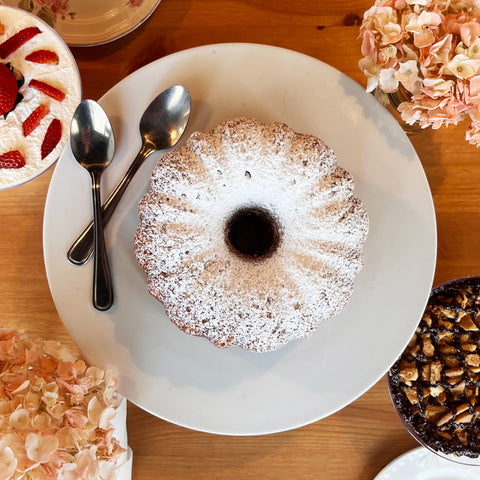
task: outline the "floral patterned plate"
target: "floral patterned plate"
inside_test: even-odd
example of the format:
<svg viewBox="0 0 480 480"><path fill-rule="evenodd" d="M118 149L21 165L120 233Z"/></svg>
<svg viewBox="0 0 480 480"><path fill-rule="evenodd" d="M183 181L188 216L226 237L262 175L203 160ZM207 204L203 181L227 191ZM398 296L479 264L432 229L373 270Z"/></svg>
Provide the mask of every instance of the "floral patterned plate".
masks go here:
<svg viewBox="0 0 480 480"><path fill-rule="evenodd" d="M92 46L107 43L125 35L141 25L154 11L161 0L28 0L0 0L0 5L15 6L23 9L36 15L54 28L70 46Z"/></svg>

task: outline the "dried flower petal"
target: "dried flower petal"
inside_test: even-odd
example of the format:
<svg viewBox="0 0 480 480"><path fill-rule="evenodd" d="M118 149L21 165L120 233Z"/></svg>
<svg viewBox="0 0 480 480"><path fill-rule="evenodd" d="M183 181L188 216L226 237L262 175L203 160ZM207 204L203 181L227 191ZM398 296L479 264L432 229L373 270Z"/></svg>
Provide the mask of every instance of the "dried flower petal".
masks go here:
<svg viewBox="0 0 480 480"><path fill-rule="evenodd" d="M98 422L99 428L104 429L102 430L107 430L111 428L111 422L115 416L116 412L115 408L109 407L104 410L100 414Z"/></svg>
<svg viewBox="0 0 480 480"><path fill-rule="evenodd" d="M363 57L358 64L367 79L367 91L375 91L376 98L382 98L389 93L395 93L401 88L412 94L410 101L402 102L398 108L404 121L411 124L415 123L422 127L438 128L443 125L456 125L468 116L473 120L466 133L466 140L480 147L480 0L376 0L375 5L366 11L360 30Z"/></svg>
<svg viewBox="0 0 480 480"><path fill-rule="evenodd" d="M381 89L385 92L389 93L394 92L398 89L399 82L396 74L396 70L392 68L387 69L383 69L380 73L379 78L379 85Z"/></svg>
<svg viewBox="0 0 480 480"><path fill-rule="evenodd" d="M14 474L16 470L17 464L17 460L13 452L10 447L5 447L0 453L0 480L9 480Z"/></svg>
<svg viewBox="0 0 480 480"><path fill-rule="evenodd" d="M42 437L34 433L29 433L26 438L25 443L25 448L27 453L27 457L32 461L40 463L44 463L48 462L52 455L58 447L58 440L54 436L50 435Z"/></svg>
<svg viewBox="0 0 480 480"><path fill-rule="evenodd" d="M472 59L467 56L462 54L457 54L447 65L447 69L454 75L459 78L464 79L468 79L476 75L480 67L480 59Z"/></svg>
<svg viewBox="0 0 480 480"><path fill-rule="evenodd" d="M95 367L88 367L82 359L77 358L57 342L34 339L23 333L0 328L0 357L3 365L0 374L0 480L55 480L90 480L94 478L109 480L124 450L115 438L111 420L115 414L117 383L111 372L106 372Z"/></svg>
<svg viewBox="0 0 480 480"><path fill-rule="evenodd" d="M10 415L9 420L9 424L12 429L16 430L25 429L31 425L30 413L25 409L20 408L15 411Z"/></svg>

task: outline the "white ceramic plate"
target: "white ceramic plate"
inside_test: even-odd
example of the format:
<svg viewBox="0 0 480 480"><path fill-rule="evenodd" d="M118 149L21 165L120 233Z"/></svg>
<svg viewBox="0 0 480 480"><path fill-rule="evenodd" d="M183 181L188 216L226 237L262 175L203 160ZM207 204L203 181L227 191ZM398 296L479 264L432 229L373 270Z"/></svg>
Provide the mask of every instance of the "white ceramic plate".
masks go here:
<svg viewBox="0 0 480 480"><path fill-rule="evenodd" d="M335 69L315 59L285 49L249 44L220 44L183 51L151 63L120 82L99 101L111 118L117 141L117 152L102 181L105 192L112 190L141 146L137 123L146 107L156 95L173 84L184 84L192 95L192 114L187 134L210 128L233 116L250 115L264 121L284 121L297 131L319 135L336 151L339 164L353 174L359 196L369 212L371 228L366 244L366 266L359 275L351 302L337 318L324 322L311 338L294 342L273 353L256 354L236 348L219 350L204 339L184 334L167 319L160 303L148 295L145 277L137 265L133 250L133 239L138 222L137 204L145 193L154 164L161 157L157 153L142 166L113 217L106 233L117 301L107 313L96 312L91 304L92 264L82 267L70 265L66 258L67 249L91 215L89 178L67 150L54 171L45 207L44 228L44 256L50 288L59 313L69 332L89 361L113 369L119 380L120 391L131 401L158 416L175 423L203 431L239 435L263 434L290 429L324 418L350 403L373 385L396 360L416 328L430 292L436 259L436 225L431 195L421 164L402 129L379 103L359 85Z"/></svg>
<svg viewBox="0 0 480 480"><path fill-rule="evenodd" d="M388 465L376 476L374 480L480 480L480 469L455 463L451 461L442 458L423 447L418 447L402 455L393 461Z"/></svg>
<svg viewBox="0 0 480 480"><path fill-rule="evenodd" d="M70 46L92 46L106 43L122 37L142 24L154 11L161 0L53 0L43 5L39 2L35 2L31 0L0 0L0 4L22 8L38 16L55 28L56 30Z"/></svg>

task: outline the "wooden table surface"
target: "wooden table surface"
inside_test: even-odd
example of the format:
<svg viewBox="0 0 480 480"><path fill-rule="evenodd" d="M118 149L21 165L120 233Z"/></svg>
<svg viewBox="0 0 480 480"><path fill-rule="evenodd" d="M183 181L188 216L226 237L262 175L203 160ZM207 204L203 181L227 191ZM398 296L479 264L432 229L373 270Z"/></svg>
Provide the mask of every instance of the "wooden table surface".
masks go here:
<svg viewBox="0 0 480 480"><path fill-rule="evenodd" d="M378 383L360 398L339 412L319 422L289 432L255 437L225 437L188 430L152 416L133 405L129 405L128 416L129 442L134 452L133 480L184 479L316 479L363 480L372 479L391 460L417 445L400 423L391 405L384 378ZM72 49L81 73L85 98L97 99L128 74L162 56L199 45L226 42L253 42L284 47L312 56L333 66L363 85L366 81L356 65L360 57L359 23L364 11L373 3L369 0L163 0L147 22L125 37L104 46ZM42 227L44 204L53 168L39 178L22 186L0 192L0 325L23 328L51 339L57 339L75 348L57 313L49 291L43 262ZM480 152L463 140L465 124L455 128L424 131L410 138L426 171L434 199L438 225L438 259L434 285L452 278L480 273L480 258L477 241L480 236ZM404 301L399 291L399 302Z"/></svg>

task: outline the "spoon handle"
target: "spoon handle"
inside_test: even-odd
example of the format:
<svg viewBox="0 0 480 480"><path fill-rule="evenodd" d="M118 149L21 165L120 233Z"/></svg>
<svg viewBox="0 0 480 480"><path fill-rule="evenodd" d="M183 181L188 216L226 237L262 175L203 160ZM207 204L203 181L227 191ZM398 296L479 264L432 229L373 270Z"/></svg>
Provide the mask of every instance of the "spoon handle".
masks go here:
<svg viewBox="0 0 480 480"><path fill-rule="evenodd" d="M104 226L108 223L120 200L135 174L148 156L156 150L144 142L141 149L121 180L106 200L101 210ZM88 261L92 254L94 247L93 222L92 220L78 236L68 251L67 256L70 262L76 265L83 265Z"/></svg>
<svg viewBox="0 0 480 480"><path fill-rule="evenodd" d="M94 266L93 289L93 304L96 309L102 311L108 310L112 306L114 298L112 282L105 242L103 230L103 222L101 210L100 183L100 171L96 170L91 172L92 184L92 191L94 211L94 219L93 223L94 227Z"/></svg>

